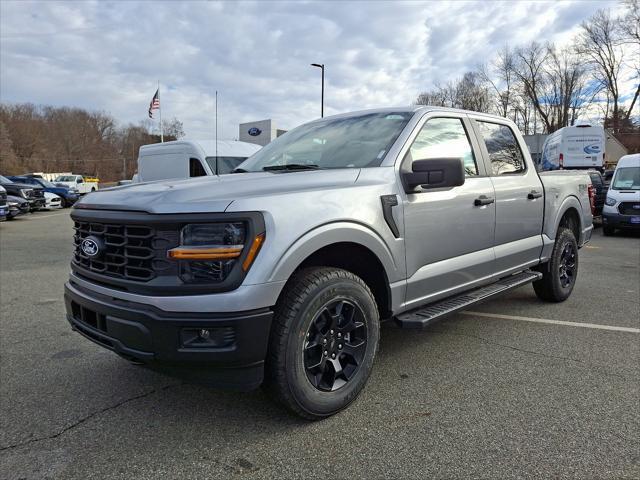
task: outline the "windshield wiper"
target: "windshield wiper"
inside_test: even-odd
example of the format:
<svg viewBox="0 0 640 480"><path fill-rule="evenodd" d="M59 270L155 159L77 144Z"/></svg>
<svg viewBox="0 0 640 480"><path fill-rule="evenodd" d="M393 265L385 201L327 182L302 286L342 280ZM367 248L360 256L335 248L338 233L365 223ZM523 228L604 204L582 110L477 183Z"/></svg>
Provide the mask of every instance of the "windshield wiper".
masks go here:
<svg viewBox="0 0 640 480"><path fill-rule="evenodd" d="M313 164L303 164L291 163L293 164L277 165L267 166L263 167L263 171L298 170L316 170L322 168L317 165Z"/></svg>

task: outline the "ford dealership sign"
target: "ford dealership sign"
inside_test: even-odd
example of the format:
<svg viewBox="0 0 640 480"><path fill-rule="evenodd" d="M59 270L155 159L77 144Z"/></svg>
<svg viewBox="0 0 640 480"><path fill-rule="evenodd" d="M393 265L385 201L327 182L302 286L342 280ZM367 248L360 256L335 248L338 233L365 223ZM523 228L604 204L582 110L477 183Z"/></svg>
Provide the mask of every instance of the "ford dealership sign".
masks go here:
<svg viewBox="0 0 640 480"><path fill-rule="evenodd" d="M259 128L255 127L253 127L248 130L248 134L252 136L259 136L262 132Z"/></svg>

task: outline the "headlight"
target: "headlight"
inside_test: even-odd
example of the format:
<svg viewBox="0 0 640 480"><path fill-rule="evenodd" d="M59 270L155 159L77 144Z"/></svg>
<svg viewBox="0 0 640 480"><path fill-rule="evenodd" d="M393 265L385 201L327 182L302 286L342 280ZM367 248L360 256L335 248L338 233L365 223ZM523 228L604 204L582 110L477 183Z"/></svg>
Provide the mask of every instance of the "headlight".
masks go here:
<svg viewBox="0 0 640 480"><path fill-rule="evenodd" d="M612 198L607 196L605 202L606 205L609 206L614 206L616 204L616 200Z"/></svg>
<svg viewBox="0 0 640 480"><path fill-rule="evenodd" d="M260 234L251 240L251 245L247 247L247 226L245 222L235 222L185 225L181 233L181 246L168 251L168 258L179 261L179 276L185 283L215 283L224 281L229 275L238 262L242 260L242 269L246 272L250 267L264 240L264 234Z"/></svg>
<svg viewBox="0 0 640 480"><path fill-rule="evenodd" d="M23 198L29 198L29 195L32 191L32 189L20 189L20 193Z"/></svg>

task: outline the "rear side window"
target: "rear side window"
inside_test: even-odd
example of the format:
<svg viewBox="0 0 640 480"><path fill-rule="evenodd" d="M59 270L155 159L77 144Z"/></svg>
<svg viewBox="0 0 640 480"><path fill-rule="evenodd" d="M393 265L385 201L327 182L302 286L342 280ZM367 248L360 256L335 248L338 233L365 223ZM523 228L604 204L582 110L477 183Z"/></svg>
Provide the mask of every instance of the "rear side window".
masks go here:
<svg viewBox="0 0 640 480"><path fill-rule="evenodd" d="M190 158L189 163L189 176L192 177L206 176L206 172L203 167L200 161L196 158Z"/></svg>
<svg viewBox="0 0 640 480"><path fill-rule="evenodd" d="M526 171L526 166L523 154L513 132L509 126L480 121L477 121L481 135L488 151L491 163L492 175L496 176L501 175L522 173Z"/></svg>
<svg viewBox="0 0 640 480"><path fill-rule="evenodd" d="M464 165L466 176L477 176L478 172L472 148L461 120L457 118L432 118L426 122L416 137L405 158L409 157L409 161L453 157L462 158Z"/></svg>

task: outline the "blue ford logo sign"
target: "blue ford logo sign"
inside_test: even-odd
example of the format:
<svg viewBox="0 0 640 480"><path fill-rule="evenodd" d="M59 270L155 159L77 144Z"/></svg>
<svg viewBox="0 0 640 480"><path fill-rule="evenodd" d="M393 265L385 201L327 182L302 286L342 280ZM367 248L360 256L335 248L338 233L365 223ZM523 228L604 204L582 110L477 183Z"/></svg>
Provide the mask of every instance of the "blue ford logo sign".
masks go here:
<svg viewBox="0 0 640 480"><path fill-rule="evenodd" d="M252 136L257 136L261 134L262 132L259 128L255 127L253 127L248 130L248 134Z"/></svg>
<svg viewBox="0 0 640 480"><path fill-rule="evenodd" d="M100 252L100 247L98 239L94 237L88 237L83 239L80 247L83 253L90 258L94 258L98 256Z"/></svg>
<svg viewBox="0 0 640 480"><path fill-rule="evenodd" d="M600 153L601 150L600 145L595 144L593 145L589 145L585 147L584 148L584 152L588 154L595 154Z"/></svg>

